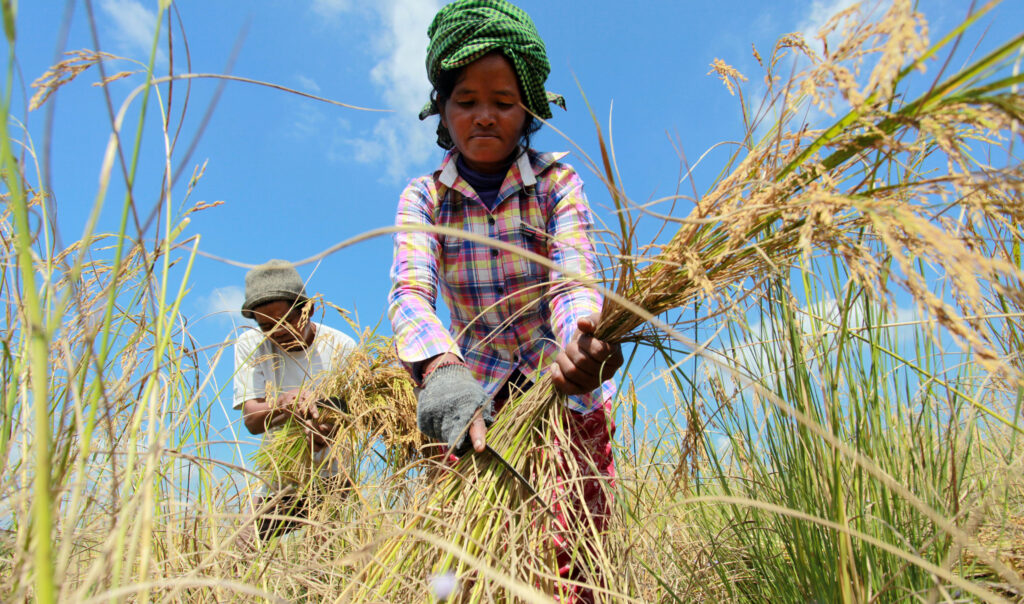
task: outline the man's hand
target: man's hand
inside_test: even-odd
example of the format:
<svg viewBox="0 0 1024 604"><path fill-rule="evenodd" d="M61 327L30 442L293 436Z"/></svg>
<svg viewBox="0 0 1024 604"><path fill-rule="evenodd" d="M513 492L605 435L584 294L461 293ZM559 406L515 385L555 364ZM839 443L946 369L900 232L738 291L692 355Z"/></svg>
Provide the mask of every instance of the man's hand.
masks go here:
<svg viewBox="0 0 1024 604"><path fill-rule="evenodd" d="M332 423L322 421L322 415L317 399L313 398L311 393L298 390L292 390L281 393L277 398L276 403L282 412L280 416L282 422L289 416L295 419L297 423L303 430L310 443L313 450L318 451L329 445L329 440L336 428Z"/></svg>
<svg viewBox="0 0 1024 604"><path fill-rule="evenodd" d="M318 451L328 446L337 430L337 425L330 422L320 421L321 415L316 409L317 406L314 403L313 408L305 420L300 420L300 424L303 428L305 434L310 440L311 447L314 451Z"/></svg>
<svg viewBox="0 0 1024 604"><path fill-rule="evenodd" d="M479 452L484 449L486 428L492 421L492 410L489 397L464 364L444 361L428 372L418 396L417 419L420 430L431 438L448 444L450 450L459 456L469 451L471 441L474 449Z"/></svg>
<svg viewBox="0 0 1024 604"><path fill-rule="evenodd" d="M577 323L578 330L572 341L565 350L559 353L551 367L552 377L555 386L562 394L571 395L588 393L598 388L605 381L611 379L624 362L620 346L613 345L593 337L600 315L596 313L585 318L579 319Z"/></svg>

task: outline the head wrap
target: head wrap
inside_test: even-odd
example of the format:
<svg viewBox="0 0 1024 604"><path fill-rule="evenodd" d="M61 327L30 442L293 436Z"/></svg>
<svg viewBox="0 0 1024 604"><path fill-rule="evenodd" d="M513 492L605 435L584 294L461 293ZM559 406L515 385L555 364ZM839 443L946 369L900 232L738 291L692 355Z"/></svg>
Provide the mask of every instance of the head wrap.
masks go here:
<svg viewBox="0 0 1024 604"><path fill-rule="evenodd" d="M445 6L437 13L428 29L429 42L426 61L428 78L435 89L441 72L464 67L491 51L500 50L512 63L524 92L523 104L532 112L545 120L552 117L548 103L555 103L565 109L565 98L545 91L544 83L550 71L544 43L526 12L504 0L457 0ZM451 140L446 129L438 124L438 145L451 149ZM433 99L421 111L420 120L440 112Z"/></svg>

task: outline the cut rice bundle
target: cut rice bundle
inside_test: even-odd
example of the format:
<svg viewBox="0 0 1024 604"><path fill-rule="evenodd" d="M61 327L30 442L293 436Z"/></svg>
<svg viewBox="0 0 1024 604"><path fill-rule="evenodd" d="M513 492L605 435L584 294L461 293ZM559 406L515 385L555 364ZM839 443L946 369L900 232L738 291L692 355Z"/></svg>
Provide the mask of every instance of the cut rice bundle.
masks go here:
<svg viewBox="0 0 1024 604"><path fill-rule="evenodd" d="M298 419L289 419L278 429L270 432L254 457L258 467L268 479L277 484L293 484L301 491L308 490L314 480L330 465L337 466L351 483L359 477L352 465L353 456L368 456L374 447L378 447L386 462L382 471L398 470L416 458L423 442L415 421L416 400L413 383L404 369L398 364L391 339L367 330L362 334L359 344L347 355L337 371L314 380L318 389L308 399L316 402L322 423L335 426L334 433L328 437L328 447L322 454L314 455L313 446Z"/></svg>

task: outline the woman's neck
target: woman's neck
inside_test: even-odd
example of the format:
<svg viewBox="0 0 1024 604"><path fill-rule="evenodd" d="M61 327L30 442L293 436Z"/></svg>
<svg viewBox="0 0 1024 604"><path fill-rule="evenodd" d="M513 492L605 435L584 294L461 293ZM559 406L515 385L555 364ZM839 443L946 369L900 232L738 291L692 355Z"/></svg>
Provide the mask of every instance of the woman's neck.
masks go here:
<svg viewBox="0 0 1024 604"><path fill-rule="evenodd" d="M491 173L484 173L474 170L467 165L460 153L456 160L458 170L463 179L467 181L487 207L493 210L497 202L497 198L509 168L514 160L512 156L502 170Z"/></svg>

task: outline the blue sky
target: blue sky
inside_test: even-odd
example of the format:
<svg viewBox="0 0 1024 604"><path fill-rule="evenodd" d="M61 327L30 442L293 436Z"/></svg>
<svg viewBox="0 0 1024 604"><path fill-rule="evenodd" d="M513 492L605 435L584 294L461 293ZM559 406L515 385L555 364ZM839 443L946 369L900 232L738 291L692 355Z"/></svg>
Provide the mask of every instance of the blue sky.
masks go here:
<svg viewBox="0 0 1024 604"><path fill-rule="evenodd" d="M433 170L443 154L433 143L434 121L422 123L415 118L429 91L423 67L427 23L441 3L435 0L248 0L240 2L182 0L178 4L192 63L187 68L181 31L174 24L174 72L224 73L239 45L230 73L385 112L355 111L244 83L227 84L185 170L206 163L205 173L185 203L185 178L173 191L174 208L200 200L224 204L195 214L186 234L198 234L203 252L244 263L307 258L359 233L391 224L397 197L408 179ZM834 11L852 4L849 0L647 0L638 2L522 0L546 42L553 71L546 87L567 96L568 112L557 110L552 123L565 137L546 127L534 140L538 150L575 150L566 137L596 158L596 135L581 90L607 130L609 121L619 169L626 191L638 202L675 193L681 162L670 138L676 140L692 162L715 143L740 137L742 130L737 101L708 70L717 57L748 75L747 94L759 91L761 74L751 52L752 43L765 55L779 36L794 31L813 33ZM77 240L96 195L100 164L111 125L94 69L55 94L49 177L55 194L59 229L65 243ZM64 49L94 48L83 2L37 0L19 3L17 55L21 81L15 83L13 110L42 151L46 111L25 112L30 85ZM357 311L363 323L373 325L385 312L391 250L389 238L377 238L337 252L300 270L311 289L341 307ZM230 338L233 326L245 323L238 314L245 269L202 257L197 261L184 311L195 339L211 346ZM152 43L156 0L92 0L97 32L102 50L145 63ZM158 200L164 152L158 128L146 129L137 195L139 212L146 215ZM219 84L213 80L193 80L176 157L182 159ZM920 3L935 40L963 16L968 0L926 0ZM1004 40L1024 23L1024 1L1008 0L986 19L991 40ZM568 160L579 168L599 217L609 221L609 197L577 153ZM114 178L102 216L101 230L114 230L124 190ZM712 152L696 172L698 191L705 187L723 163L726 150ZM142 79L138 74L108 86L116 108ZM178 83L171 99L172 115L179 116L187 86ZM230 384L230 353L216 370L218 384ZM155 70L165 74L172 62L163 43ZM138 67L125 61L110 64L109 73ZM68 14L71 19L66 43L59 38ZM138 100L129 112L131 124L137 120ZM238 419L230 410L217 421Z"/></svg>

